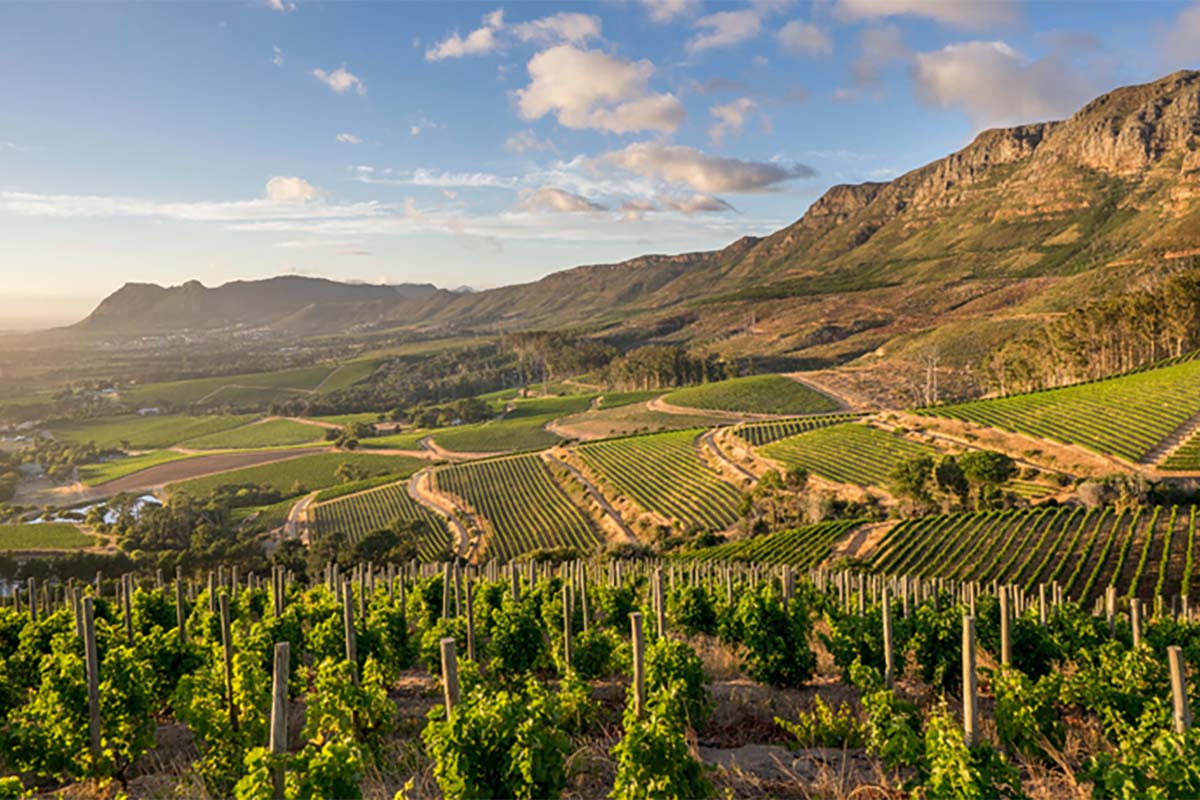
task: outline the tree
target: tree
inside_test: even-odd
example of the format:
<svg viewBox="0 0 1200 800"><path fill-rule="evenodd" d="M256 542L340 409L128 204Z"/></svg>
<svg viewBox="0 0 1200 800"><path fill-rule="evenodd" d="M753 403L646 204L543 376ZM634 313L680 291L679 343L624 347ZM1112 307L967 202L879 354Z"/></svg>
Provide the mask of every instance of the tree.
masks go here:
<svg viewBox="0 0 1200 800"><path fill-rule="evenodd" d="M931 476L934 466L933 459L929 456L924 455L912 458L901 463L892 471L890 487L893 493L899 497L907 498L920 503L927 503L931 501L929 486Z"/></svg>
<svg viewBox="0 0 1200 800"><path fill-rule="evenodd" d="M964 452L958 459L958 463L965 478L972 484L977 486L985 484L998 485L1003 483L1010 479L1016 472L1016 465L1012 458L1003 453L986 450Z"/></svg>
<svg viewBox="0 0 1200 800"><path fill-rule="evenodd" d="M940 459L934 469L934 480L939 490L944 493L955 497L961 503L965 503L969 497L970 486L962 468L953 455L946 455Z"/></svg>

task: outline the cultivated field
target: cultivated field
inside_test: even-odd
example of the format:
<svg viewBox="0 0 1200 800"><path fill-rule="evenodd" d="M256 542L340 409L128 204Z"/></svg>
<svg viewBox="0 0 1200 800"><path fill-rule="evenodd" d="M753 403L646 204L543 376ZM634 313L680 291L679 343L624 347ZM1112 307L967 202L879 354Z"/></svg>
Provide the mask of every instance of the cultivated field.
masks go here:
<svg viewBox="0 0 1200 800"><path fill-rule="evenodd" d="M758 447L807 431L857 419L859 415L847 414L826 415L799 417L798 418L741 423L733 428L733 434L752 446Z"/></svg>
<svg viewBox="0 0 1200 800"><path fill-rule="evenodd" d="M79 480L87 486L98 486L128 475L134 474L153 467L195 457L187 454L168 450L157 450L133 456L123 457L97 463L81 465L78 469Z"/></svg>
<svg viewBox="0 0 1200 800"><path fill-rule="evenodd" d="M284 461L232 471L170 485L170 491L183 491L200 498L222 486L247 485L266 486L292 496L335 486L342 481L336 474L338 469L345 465L361 470L369 476L394 476L398 479L407 477L427 463L419 459L365 453L325 452Z"/></svg>
<svg viewBox="0 0 1200 800"><path fill-rule="evenodd" d="M786 564L799 569L804 569L821 563L830 553L835 542L862 522L855 520L839 520L819 523L734 541L712 547L693 550L681 556L686 560L709 561L751 561L771 565Z"/></svg>
<svg viewBox="0 0 1200 800"><path fill-rule="evenodd" d="M146 416L124 415L92 419L80 422L50 426L49 431L54 437L82 443L93 442L102 449L129 447L136 450L165 449L187 440L211 435L243 426L255 418L248 415L220 415L198 416L176 415Z"/></svg>
<svg viewBox="0 0 1200 800"><path fill-rule="evenodd" d="M841 403L800 382L778 375L758 375L684 388L665 395L664 401L680 407L754 413L791 415L829 413L839 410Z"/></svg>
<svg viewBox="0 0 1200 800"><path fill-rule="evenodd" d="M188 449L203 450L234 449L247 449L301 445L324 441L326 429L320 426L287 419L275 419L249 424L181 442L180 446Z"/></svg>
<svg viewBox="0 0 1200 800"><path fill-rule="evenodd" d="M701 459L694 442L701 430L682 431L645 435L585 444L578 447L578 454L592 471L617 494L630 498L643 508L679 522L685 527L699 526L713 530L724 530L737 519L736 507L741 493L732 485L725 481Z"/></svg>
<svg viewBox="0 0 1200 800"><path fill-rule="evenodd" d="M544 429L545 425L555 418L584 410L591 404L591 395L564 396L512 401L514 407L501 419L433 431L433 440L442 448L455 452L499 453L544 448L557 444L562 438Z"/></svg>
<svg viewBox="0 0 1200 800"><path fill-rule="evenodd" d="M68 550L89 547L95 543L95 537L82 533L76 526L65 523L45 523L43 524L0 524L0 551L27 550Z"/></svg>
<svg viewBox="0 0 1200 800"><path fill-rule="evenodd" d="M884 431L855 423L845 423L820 428L779 440L762 448L761 454L779 462L788 468L798 467L830 481L861 486L886 486L893 471L898 465L908 459L934 453L932 449Z"/></svg>
<svg viewBox="0 0 1200 800"><path fill-rule="evenodd" d="M428 533L419 540L420 557L427 561L442 558L449 554L451 545L450 536L443 519L411 498L404 483L392 483L387 485L315 505L310 509L314 539L336 532L341 532L356 540L376 530L391 526L397 520L420 521L426 524Z"/></svg>

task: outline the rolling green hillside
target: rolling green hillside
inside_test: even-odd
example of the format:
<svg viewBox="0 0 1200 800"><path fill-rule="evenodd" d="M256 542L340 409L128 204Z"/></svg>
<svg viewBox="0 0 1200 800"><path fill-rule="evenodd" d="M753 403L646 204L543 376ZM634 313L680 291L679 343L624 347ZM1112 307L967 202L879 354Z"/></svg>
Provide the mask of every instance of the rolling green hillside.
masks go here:
<svg viewBox="0 0 1200 800"><path fill-rule="evenodd" d="M692 408L768 414L795 415L829 413L839 409L840 405L836 400L804 384L780 375L758 375L711 383L677 390L665 396L664 400L670 404Z"/></svg>

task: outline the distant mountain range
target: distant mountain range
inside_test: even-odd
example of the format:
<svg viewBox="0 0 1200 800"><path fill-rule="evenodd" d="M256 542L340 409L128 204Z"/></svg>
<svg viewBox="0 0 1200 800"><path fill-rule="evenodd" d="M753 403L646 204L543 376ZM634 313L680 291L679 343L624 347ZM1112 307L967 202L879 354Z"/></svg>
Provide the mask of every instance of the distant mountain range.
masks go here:
<svg viewBox="0 0 1200 800"><path fill-rule="evenodd" d="M294 277L231 283L211 290L194 282L171 288L131 283L107 299L77 329L124 333L250 325L303 334L337 331L351 326L408 325L466 331L570 326L635 339L677 340L735 355L773 355L816 364L913 356L919 349L937 346L949 360L968 363L982 351L1052 315L1184 264L1200 252L1200 72L1185 71L1148 84L1117 89L1089 103L1068 120L986 131L962 150L887 182L834 186L795 223L765 238L744 238L719 251L645 256L617 264L576 267L531 283L475 292L446 291L428 285L370 286Z"/></svg>

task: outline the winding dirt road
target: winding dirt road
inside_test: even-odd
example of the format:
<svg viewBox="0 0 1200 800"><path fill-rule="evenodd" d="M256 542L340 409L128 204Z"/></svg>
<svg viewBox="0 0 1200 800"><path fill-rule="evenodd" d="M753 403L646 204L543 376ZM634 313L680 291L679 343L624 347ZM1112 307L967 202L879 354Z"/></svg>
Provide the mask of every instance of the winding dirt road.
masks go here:
<svg viewBox="0 0 1200 800"><path fill-rule="evenodd" d="M430 469L426 468L414 474L409 480L407 487L409 495L413 500L429 509L445 519L455 542L455 552L461 557L467 557L470 550L470 536L458 517L458 511L433 490L430 484L431 480Z"/></svg>
<svg viewBox="0 0 1200 800"><path fill-rule="evenodd" d="M571 464L558 458L551 453L547 452L542 454L544 458L564 468L581 484L591 497L622 532L630 543L637 543L637 538L634 532L625 522L618 511L609 502L600 491L581 471Z"/></svg>

